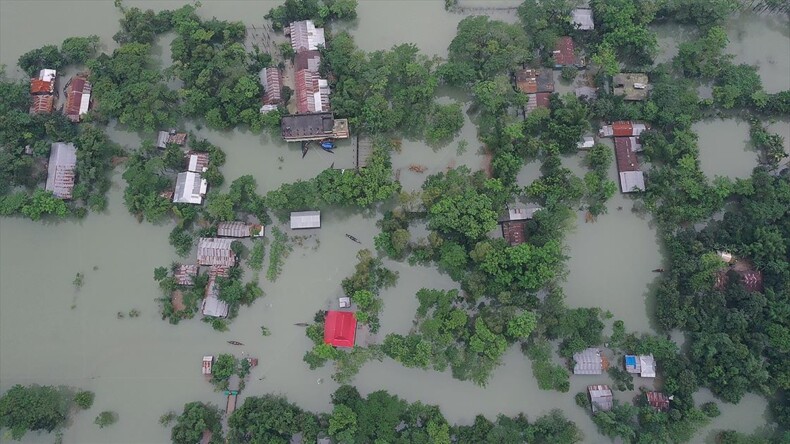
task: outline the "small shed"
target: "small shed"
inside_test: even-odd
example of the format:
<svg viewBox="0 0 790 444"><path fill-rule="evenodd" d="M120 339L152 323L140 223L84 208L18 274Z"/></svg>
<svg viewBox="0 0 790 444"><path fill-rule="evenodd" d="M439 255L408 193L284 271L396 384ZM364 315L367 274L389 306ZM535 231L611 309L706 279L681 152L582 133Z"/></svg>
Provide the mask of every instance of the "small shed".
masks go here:
<svg viewBox="0 0 790 444"><path fill-rule="evenodd" d="M203 179L199 173L189 171L180 173L177 176L175 191L173 198L173 203L201 204L204 196L206 195L208 185L206 179Z"/></svg>
<svg viewBox="0 0 790 444"><path fill-rule="evenodd" d="M312 20L304 20L291 23L287 31L290 37L292 47L297 54L304 51L317 50L321 47L325 46L325 37L323 28L317 28Z"/></svg>
<svg viewBox="0 0 790 444"><path fill-rule="evenodd" d="M564 36L557 39L554 50L552 54L555 69L559 69L570 66L579 68L583 68L586 64L583 57L581 57L576 54L574 42L570 36Z"/></svg>
<svg viewBox="0 0 790 444"><path fill-rule="evenodd" d="M87 113L90 107L92 86L87 80L87 76L83 74L78 74L68 81L65 88L66 102L63 108L63 111L67 118L73 122L79 122L83 115Z"/></svg>
<svg viewBox="0 0 790 444"><path fill-rule="evenodd" d="M347 297L341 297L338 299L339 307L342 308L349 308L351 305L351 298Z"/></svg>
<svg viewBox="0 0 790 444"><path fill-rule="evenodd" d="M592 411L594 413L601 411L607 411L612 409L613 405L613 394L611 388L607 385L591 385L587 387L590 398Z"/></svg>
<svg viewBox="0 0 790 444"><path fill-rule="evenodd" d="M206 152L191 151L187 153L188 165L187 167L188 171L196 173L202 173L206 172L209 165L209 154Z"/></svg>
<svg viewBox="0 0 790 444"><path fill-rule="evenodd" d="M730 264L736 261L732 253L723 251L717 251L717 255L720 259L726 263Z"/></svg>
<svg viewBox="0 0 790 444"><path fill-rule="evenodd" d="M357 321L354 312L329 310L325 319L325 323L324 342L336 347L341 347L350 348L354 346L356 333Z"/></svg>
<svg viewBox="0 0 790 444"><path fill-rule="evenodd" d="M77 157L75 144L71 143L57 142L52 144L49 159L47 181L46 179L45 189L52 192L57 197L61 199L67 200L72 198L72 192L75 185Z"/></svg>
<svg viewBox="0 0 790 444"><path fill-rule="evenodd" d="M571 13L572 17L572 23L577 29L582 30L593 30L594 28L593 12L592 9L586 8L576 8L578 9L573 9Z"/></svg>
<svg viewBox="0 0 790 444"><path fill-rule="evenodd" d="M307 229L320 228L321 226L320 211L303 211L301 212L292 212L290 215L290 229Z"/></svg>
<svg viewBox="0 0 790 444"><path fill-rule="evenodd" d="M166 148L167 144L174 144L180 146L184 146L186 142L187 137L187 133L180 133L173 130L169 131L159 131L157 138L157 147L161 149Z"/></svg>
<svg viewBox="0 0 790 444"><path fill-rule="evenodd" d="M648 75L642 73L623 73L613 76L613 94L623 96L625 101L643 101L648 97L649 91Z"/></svg>
<svg viewBox="0 0 790 444"><path fill-rule="evenodd" d="M242 238L251 237L259 237L264 235L264 228L262 225L250 224L239 221L234 221L232 222L220 222L217 227L217 236L222 237Z"/></svg>
<svg viewBox="0 0 790 444"><path fill-rule="evenodd" d="M630 373L638 374L642 377L647 378L656 378L655 360L652 354L647 355L626 355L624 359L626 371Z"/></svg>
<svg viewBox="0 0 790 444"><path fill-rule="evenodd" d="M214 356L208 355L203 357L202 364L202 374L207 376L212 374L212 370Z"/></svg>
<svg viewBox="0 0 790 444"><path fill-rule="evenodd" d="M649 391L645 393L648 404L652 407L659 411L665 412L669 410L670 402L671 399L672 398L661 392Z"/></svg>
<svg viewBox="0 0 790 444"><path fill-rule="evenodd" d="M604 360L601 353L601 350L597 348L589 348L573 355L574 365L573 373L577 375L597 375L602 374L604 365Z"/></svg>
<svg viewBox="0 0 790 444"><path fill-rule="evenodd" d="M194 285L194 279L198 274L198 270L199 268L197 264L179 264L174 271L174 276L177 285L188 286Z"/></svg>
<svg viewBox="0 0 790 444"><path fill-rule="evenodd" d="M595 141L593 136L588 135L583 137L581 141L577 143L577 148L580 149L587 150L585 149L590 149L595 145Z"/></svg>
<svg viewBox="0 0 790 444"><path fill-rule="evenodd" d="M200 238L198 243L197 254L198 264L204 266L212 266L217 265L231 267L235 265L236 261L236 254L231 250L232 239L208 238Z"/></svg>

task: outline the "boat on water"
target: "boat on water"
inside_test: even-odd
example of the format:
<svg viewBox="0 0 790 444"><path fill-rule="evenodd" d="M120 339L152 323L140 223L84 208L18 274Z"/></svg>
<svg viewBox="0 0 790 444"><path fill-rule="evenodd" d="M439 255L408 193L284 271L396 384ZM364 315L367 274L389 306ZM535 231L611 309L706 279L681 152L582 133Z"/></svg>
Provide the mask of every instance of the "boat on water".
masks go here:
<svg viewBox="0 0 790 444"><path fill-rule="evenodd" d="M336 146L333 140L329 139L325 139L320 142L320 144L321 148L325 150L325 151L332 152L332 150L336 148Z"/></svg>
<svg viewBox="0 0 790 444"><path fill-rule="evenodd" d="M293 325L302 327L306 327L310 324L306 323L296 323Z"/></svg>
<svg viewBox="0 0 790 444"><path fill-rule="evenodd" d="M226 341L230 344L233 345L244 345L243 343L236 341Z"/></svg>
<svg viewBox="0 0 790 444"><path fill-rule="evenodd" d="M213 364L213 356L209 355L203 357L202 366L202 374L205 376L211 376Z"/></svg>
<svg viewBox="0 0 790 444"><path fill-rule="evenodd" d="M359 244L361 244L361 242L355 237L349 234L345 234L349 239Z"/></svg>
<svg viewBox="0 0 790 444"><path fill-rule="evenodd" d="M651 271L658 273L661 273L665 271L663 268L658 268Z"/></svg>

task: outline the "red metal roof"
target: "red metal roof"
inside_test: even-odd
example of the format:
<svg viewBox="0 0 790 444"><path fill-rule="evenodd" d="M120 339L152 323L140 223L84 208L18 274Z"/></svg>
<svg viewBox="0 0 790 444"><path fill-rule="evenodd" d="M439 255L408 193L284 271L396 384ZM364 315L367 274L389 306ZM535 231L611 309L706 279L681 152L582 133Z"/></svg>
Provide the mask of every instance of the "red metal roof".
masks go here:
<svg viewBox="0 0 790 444"><path fill-rule="evenodd" d="M631 144L628 137L615 137L615 150L618 172L635 171L640 171L640 166L636 154L631 148Z"/></svg>
<svg viewBox="0 0 790 444"><path fill-rule="evenodd" d="M549 108L550 103L550 99L551 93L541 92L543 93L537 93L536 96L536 103L537 107L542 108Z"/></svg>
<svg viewBox="0 0 790 444"><path fill-rule="evenodd" d="M75 122L79 122L81 118L80 110L83 96L86 93L90 98L91 88L90 84L84 77L76 76L71 80L66 88L66 103L63 109L65 115L71 120Z"/></svg>
<svg viewBox="0 0 790 444"><path fill-rule="evenodd" d="M576 59L574 51L574 44L572 38L568 36L563 36L558 39L556 43L554 52L553 53L555 64L561 66L571 66L576 63Z"/></svg>
<svg viewBox="0 0 790 444"><path fill-rule="evenodd" d="M660 411L668 411L669 409L670 400L664 393L651 391L646 393L647 403L654 408Z"/></svg>
<svg viewBox="0 0 790 444"><path fill-rule="evenodd" d="M49 94L45 95L36 95L32 96L32 102L31 106L29 110L31 114L42 114L51 113L53 109L54 105L54 96Z"/></svg>
<svg viewBox="0 0 790 444"><path fill-rule="evenodd" d="M30 86L30 94L50 94L54 93L54 88L55 86L54 81L47 81L40 79L31 79Z"/></svg>
<svg viewBox="0 0 790 444"><path fill-rule="evenodd" d="M320 87L320 79L318 74L307 70L301 70L296 72L295 76L296 102L298 114L313 113L323 111L329 110L329 100L328 89ZM316 98L317 93L319 95L317 103Z"/></svg>
<svg viewBox="0 0 790 444"><path fill-rule="evenodd" d="M612 123L613 133L614 137L629 137L633 135L633 125L631 121L617 121Z"/></svg>
<svg viewBox="0 0 790 444"><path fill-rule="evenodd" d="M263 105L275 105L281 103L282 75L279 69L275 67L276 68L267 68L265 74L265 81L263 99Z"/></svg>
<svg viewBox="0 0 790 444"><path fill-rule="evenodd" d="M537 78L538 74L537 70L528 69L524 69L516 72L516 81L517 87L521 92L526 93L536 93L538 88L537 83Z"/></svg>
<svg viewBox="0 0 790 444"><path fill-rule="evenodd" d="M355 343L357 321L353 312L329 311L326 316L325 323L324 342L337 347L353 347Z"/></svg>
<svg viewBox="0 0 790 444"><path fill-rule="evenodd" d="M517 220L515 221L505 221L501 223L502 227L502 233L505 240L512 246L518 245L524 243L526 239L526 220Z"/></svg>

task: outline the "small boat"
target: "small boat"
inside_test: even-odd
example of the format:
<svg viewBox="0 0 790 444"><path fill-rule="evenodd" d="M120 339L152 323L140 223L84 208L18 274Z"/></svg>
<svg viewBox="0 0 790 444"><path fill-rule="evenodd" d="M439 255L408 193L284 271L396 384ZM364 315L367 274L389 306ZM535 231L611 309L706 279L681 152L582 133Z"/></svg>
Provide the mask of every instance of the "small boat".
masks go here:
<svg viewBox="0 0 790 444"><path fill-rule="evenodd" d="M333 150L336 146L333 140L329 139L325 139L320 142L320 144L321 148L327 151Z"/></svg>
<svg viewBox="0 0 790 444"><path fill-rule="evenodd" d="M213 356L209 355L203 357L202 366L202 374L205 376L210 376L212 372L213 360Z"/></svg>
<svg viewBox="0 0 790 444"><path fill-rule="evenodd" d="M345 234L349 239L359 244L361 244L361 242L355 237L351 235L347 234Z"/></svg>
<svg viewBox="0 0 790 444"><path fill-rule="evenodd" d="M302 327L306 327L310 324L306 323L296 323L293 325Z"/></svg>
<svg viewBox="0 0 790 444"><path fill-rule="evenodd" d="M661 273L665 271L663 268L658 268L651 271L658 273Z"/></svg>
<svg viewBox="0 0 790 444"><path fill-rule="evenodd" d="M226 342L232 345L244 345L243 343L236 341L228 341Z"/></svg>

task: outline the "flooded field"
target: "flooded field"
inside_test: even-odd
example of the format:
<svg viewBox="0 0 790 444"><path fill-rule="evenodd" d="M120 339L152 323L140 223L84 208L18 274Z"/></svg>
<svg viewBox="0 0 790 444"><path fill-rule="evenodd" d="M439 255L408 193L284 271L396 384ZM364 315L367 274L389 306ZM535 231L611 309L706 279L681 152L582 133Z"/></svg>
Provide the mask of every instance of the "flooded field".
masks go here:
<svg viewBox="0 0 790 444"><path fill-rule="evenodd" d="M79 222L35 223L19 219L0 219L0 392L17 383L63 384L96 391L96 402L90 410L76 415L62 442L72 443L168 443L169 431L156 423L161 413L181 409L185 401L225 402L199 374L200 358L205 354L242 351L261 359L242 396L279 392L309 410L329 410L329 396L336 388L329 367L311 372L301 358L311 345L298 323L310 321L317 310L329 307L341 293L340 280L352 273L359 247L344 236L351 233L372 250L378 215L365 216L338 211L324 212L322 228L293 249L277 282L260 281L266 295L235 318L228 332L218 333L197 319L174 326L160 320L155 299L161 295L153 279L153 268L178 259L168 241L169 225L138 224L123 206L122 191L125 185L118 171L114 177L108 211ZM651 331L650 288L663 258L651 222L631 212L632 201L618 193L608 204L608 213L589 225L580 213L576 230L567 237L569 276L564 286L570 306L600 306L637 331ZM584 431L587 442L603 442L586 412L574 404L573 395L593 380L575 377L569 394L538 390L528 362L515 347L508 352L486 388L452 379L450 375L405 368L390 360L366 364L354 382L363 394L382 388L412 401L439 404L449 421L468 423L477 415L515 414L522 411L532 417L558 407ZM0 0L0 63L7 64L10 75L21 76L14 64L25 51L75 35L98 34L106 50L111 50L119 16L111 2ZM444 12L442 1L360 1L358 20L348 26L364 50L385 49L402 42L413 42L429 55L443 56L463 14ZM223 148L229 156L222 170L228 182L246 173L254 176L262 193L283 183L311 177L350 153L342 144L334 156L314 149L303 160L299 149L267 134L256 135L243 131L220 132L202 130L197 133ZM484 164L474 126L468 118L459 138L439 150L422 142L405 140L392 161L406 190L418 189L426 175L464 164L477 171ZM743 178L754 166L754 154L743 145L749 133L743 122L716 121L697 124L704 172ZM788 44L787 33L758 17L733 21L732 51L760 65L760 72L769 91L784 89L779 74L787 72L790 54L765 55L769 48ZM415 294L421 287L454 288L454 282L434 269L387 261L387 266L400 273L399 285L383 292L382 334L408 331L417 305ZM724 427L750 432L764 423L765 399L751 395L738 405L722 405L722 414L697 438L710 441L710 431ZM199 14L259 25L275 1L204 1ZM121 419L112 428L100 430L92 420L102 410L115 410ZM180 7L183 1L124 1L129 6L159 9ZM112 129L113 139L133 150L143 136ZM522 186L540 175L537 163L531 163L518 176ZM519 2L461 2L465 6L514 6ZM53 436L28 433L24 442L52 442ZM52 27L31 27L45 12L52 19ZM85 273L85 284L78 292L71 283L76 273ZM790 124L781 122L770 128L790 138ZM116 313L139 309L141 317L119 319ZM493 10L494 17L515 20L513 11ZM450 90L442 100L465 100L464 95ZM412 163L428 167L422 175L408 170ZM578 157L565 159L579 173ZM263 324L273 333L267 338L259 333ZM462 139L469 145L462 154L456 149ZM245 343L241 348L226 344L229 339ZM166 44L161 49L164 61L168 60Z"/></svg>

